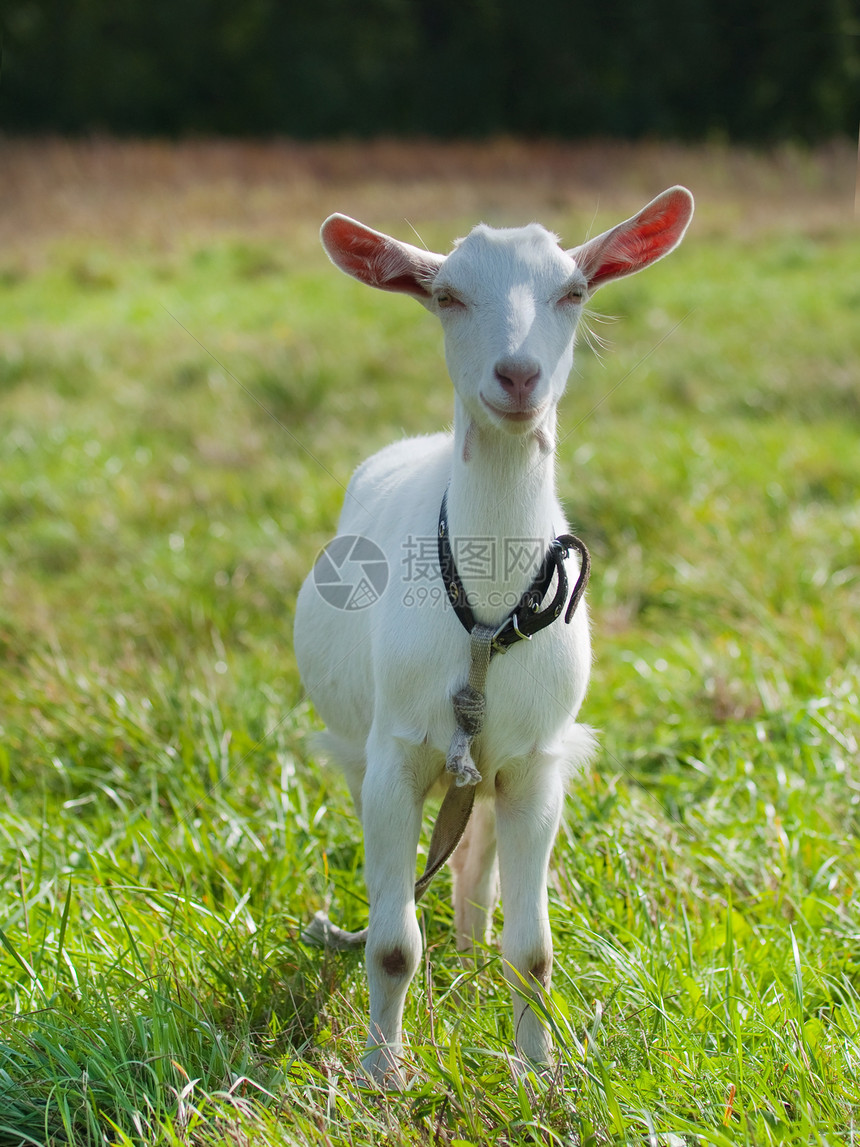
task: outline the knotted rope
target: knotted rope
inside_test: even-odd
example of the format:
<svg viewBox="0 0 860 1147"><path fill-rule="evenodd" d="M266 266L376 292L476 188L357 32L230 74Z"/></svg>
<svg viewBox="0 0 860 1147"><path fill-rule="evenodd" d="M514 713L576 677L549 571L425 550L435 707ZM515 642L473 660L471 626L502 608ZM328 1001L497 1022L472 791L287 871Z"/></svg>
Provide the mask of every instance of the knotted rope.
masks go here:
<svg viewBox="0 0 860 1147"><path fill-rule="evenodd" d="M470 666L468 683L455 693L452 698L456 727L447 755L446 769L452 776L457 787L477 785L482 780L471 754L472 743L480 734L483 728L486 707L485 688L487 672L492 654L492 645L497 627L475 624L470 634Z"/></svg>

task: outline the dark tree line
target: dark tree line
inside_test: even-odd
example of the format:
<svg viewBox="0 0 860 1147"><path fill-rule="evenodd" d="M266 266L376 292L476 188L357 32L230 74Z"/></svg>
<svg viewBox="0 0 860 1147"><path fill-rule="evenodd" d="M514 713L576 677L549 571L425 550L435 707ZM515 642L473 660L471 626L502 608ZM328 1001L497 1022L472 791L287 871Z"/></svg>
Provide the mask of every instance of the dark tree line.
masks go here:
<svg viewBox="0 0 860 1147"><path fill-rule="evenodd" d="M175 0L5 0L0 9L3 57L0 79L0 130L164 134L200 133L279 134L302 138L377 134L465 137L499 133L567 137L589 136L698 138L714 135L749 141L791 137L808 140L856 132L860 89L860 0L508 0Z"/></svg>

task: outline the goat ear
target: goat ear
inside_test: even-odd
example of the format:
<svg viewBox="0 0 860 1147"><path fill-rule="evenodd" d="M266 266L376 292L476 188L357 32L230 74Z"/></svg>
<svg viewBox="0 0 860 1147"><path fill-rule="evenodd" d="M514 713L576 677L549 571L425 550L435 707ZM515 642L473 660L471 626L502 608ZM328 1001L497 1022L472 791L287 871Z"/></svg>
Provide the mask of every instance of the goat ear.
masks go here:
<svg viewBox="0 0 860 1147"><path fill-rule="evenodd" d="M594 290L612 280L637 272L666 255L680 243L693 214L693 197L686 188L676 186L662 193L642 209L637 215L568 252L587 277L589 290Z"/></svg>
<svg viewBox="0 0 860 1147"><path fill-rule="evenodd" d="M429 300L430 292L429 288L445 256L416 248L373 230L343 215L335 214L327 219L321 228L321 241L332 262L341 270L363 283L380 289L409 294L423 302Z"/></svg>

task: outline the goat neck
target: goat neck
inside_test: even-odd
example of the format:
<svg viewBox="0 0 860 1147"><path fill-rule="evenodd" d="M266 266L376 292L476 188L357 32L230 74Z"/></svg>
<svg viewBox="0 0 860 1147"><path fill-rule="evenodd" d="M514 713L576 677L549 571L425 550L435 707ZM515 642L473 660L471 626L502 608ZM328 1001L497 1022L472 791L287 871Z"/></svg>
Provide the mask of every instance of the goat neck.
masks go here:
<svg viewBox="0 0 860 1147"><path fill-rule="evenodd" d="M472 420L459 396L455 397L454 446L450 484L447 497L449 532L460 575L477 619L486 625L502 619L534 578L549 542L562 527L555 491L554 450L556 427L556 409L549 411L538 429L528 434L513 436Z"/></svg>

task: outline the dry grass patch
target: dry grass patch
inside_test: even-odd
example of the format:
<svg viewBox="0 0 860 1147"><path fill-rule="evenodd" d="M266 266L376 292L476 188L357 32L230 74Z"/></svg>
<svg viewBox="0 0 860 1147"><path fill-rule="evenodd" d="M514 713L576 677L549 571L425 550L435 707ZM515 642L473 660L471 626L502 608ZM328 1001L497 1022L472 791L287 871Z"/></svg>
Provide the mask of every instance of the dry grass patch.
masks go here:
<svg viewBox="0 0 860 1147"><path fill-rule="evenodd" d="M330 143L207 141L183 142L0 140L0 240L7 265L59 239L103 242L132 241L168 249L189 239L237 232L247 237L288 239L304 256L321 219L333 210L368 216L383 226L438 227L441 243L449 222L484 218L498 225L539 217L551 225L597 215L615 216L677 181L691 187L699 203L698 227L744 233L761 230L818 230L851 224L857 159L849 143L839 142L812 150L787 145L763 153L715 145L690 146L599 141L580 143L526 142L501 139L479 144L387 141Z"/></svg>

